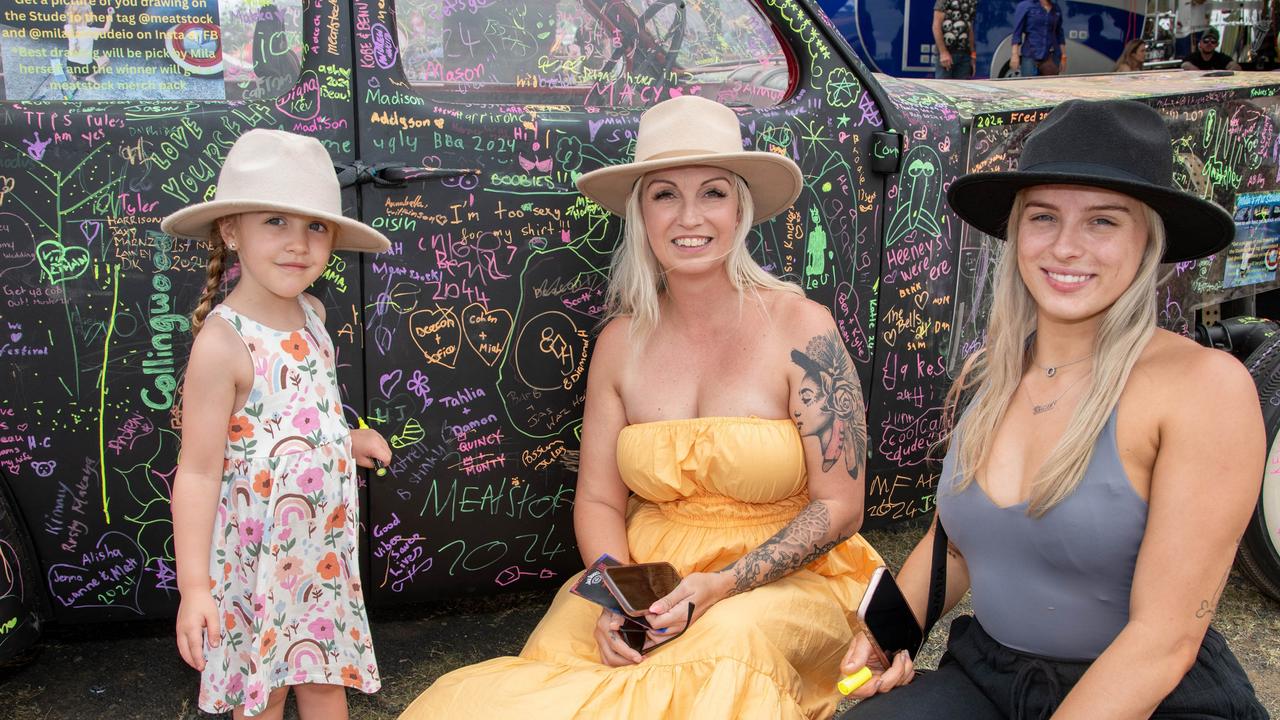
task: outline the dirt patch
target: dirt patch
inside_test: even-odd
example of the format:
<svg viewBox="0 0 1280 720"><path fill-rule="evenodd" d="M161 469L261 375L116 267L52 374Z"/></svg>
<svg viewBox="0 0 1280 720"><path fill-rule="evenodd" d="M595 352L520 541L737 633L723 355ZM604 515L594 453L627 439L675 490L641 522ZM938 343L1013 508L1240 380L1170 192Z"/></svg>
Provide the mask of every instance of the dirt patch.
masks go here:
<svg viewBox="0 0 1280 720"><path fill-rule="evenodd" d="M46 720L96 718L181 720L212 717L194 708L199 676L180 661L174 644L171 620L134 624L50 629L43 651L32 665L0 678L0 717ZM350 694L351 716L356 719L392 720L423 689L447 671L492 657L517 653L552 598L554 587L536 591L481 598L463 598L440 604L372 614L372 631L385 686L374 696ZM1226 636L1271 714L1280 715L1280 647L1273 640L1280 636L1280 604L1259 594L1250 583L1232 574L1213 625ZM894 568L899 566L922 531L918 526L868 532L867 537ZM943 649L937 632L921 653L922 666L934 667ZM298 718L291 705L285 717ZM967 611L967 603L955 612Z"/></svg>

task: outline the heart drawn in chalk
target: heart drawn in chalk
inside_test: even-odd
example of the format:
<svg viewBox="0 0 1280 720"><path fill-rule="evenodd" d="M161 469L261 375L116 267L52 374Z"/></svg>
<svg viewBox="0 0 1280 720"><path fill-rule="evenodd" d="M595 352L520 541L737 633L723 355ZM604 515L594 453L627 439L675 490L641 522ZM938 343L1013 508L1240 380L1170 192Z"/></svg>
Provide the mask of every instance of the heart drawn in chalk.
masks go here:
<svg viewBox="0 0 1280 720"><path fill-rule="evenodd" d="M90 255L87 249L79 247L67 247L58 241L50 239L40 242L36 247L36 256L41 267L51 284L57 284L77 278L86 271L90 260Z"/></svg>
<svg viewBox="0 0 1280 720"><path fill-rule="evenodd" d="M379 388L384 398L389 398L391 393L395 390L402 377L402 370L397 368L391 372L381 375L379 382Z"/></svg>
<svg viewBox="0 0 1280 720"><path fill-rule="evenodd" d="M469 345L489 367L493 367L505 349L513 323L511 313L504 309L486 310L478 303L473 303L462 310L463 332Z"/></svg>
<svg viewBox="0 0 1280 720"><path fill-rule="evenodd" d="M141 615L137 597L142 578L144 556L137 544L124 533L111 531L104 534L94 546L81 545L81 562L77 565L61 563L51 566L48 572L49 587L52 597L64 607L118 607L127 608Z"/></svg>
<svg viewBox="0 0 1280 720"><path fill-rule="evenodd" d="M420 309L410 314L409 324L412 337L428 362L450 368L455 367L456 358L460 348L462 331L456 315L451 308Z"/></svg>

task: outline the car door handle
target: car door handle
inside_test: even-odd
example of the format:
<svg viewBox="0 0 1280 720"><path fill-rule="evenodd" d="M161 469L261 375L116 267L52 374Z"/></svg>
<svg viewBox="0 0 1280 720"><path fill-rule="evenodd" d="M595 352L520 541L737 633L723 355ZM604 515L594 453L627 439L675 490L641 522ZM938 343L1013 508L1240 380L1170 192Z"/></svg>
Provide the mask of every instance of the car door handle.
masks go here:
<svg viewBox="0 0 1280 720"><path fill-rule="evenodd" d="M340 185L344 188L362 184L371 183L378 187L402 187L407 183L433 179L482 175L482 170L473 168L437 168L408 166L398 163L382 163L370 165L358 161L351 163L335 163L334 167L339 179Z"/></svg>

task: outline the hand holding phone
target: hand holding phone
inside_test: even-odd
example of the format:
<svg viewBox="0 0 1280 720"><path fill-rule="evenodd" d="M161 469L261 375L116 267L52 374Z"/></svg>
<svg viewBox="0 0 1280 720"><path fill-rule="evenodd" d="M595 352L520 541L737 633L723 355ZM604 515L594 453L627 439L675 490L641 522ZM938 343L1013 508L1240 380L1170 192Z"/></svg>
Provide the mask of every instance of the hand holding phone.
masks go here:
<svg viewBox="0 0 1280 720"><path fill-rule="evenodd" d="M896 655L904 649L914 660L924 640L920 623L887 568L879 567L873 574L858 610L858 617L867 629L874 650L879 653L884 667L889 667Z"/></svg>
<svg viewBox="0 0 1280 720"><path fill-rule="evenodd" d="M602 571L604 582L612 595L617 598L623 612L630 617L643 617L655 602L673 591L680 581L680 575L670 563L658 562L604 567Z"/></svg>

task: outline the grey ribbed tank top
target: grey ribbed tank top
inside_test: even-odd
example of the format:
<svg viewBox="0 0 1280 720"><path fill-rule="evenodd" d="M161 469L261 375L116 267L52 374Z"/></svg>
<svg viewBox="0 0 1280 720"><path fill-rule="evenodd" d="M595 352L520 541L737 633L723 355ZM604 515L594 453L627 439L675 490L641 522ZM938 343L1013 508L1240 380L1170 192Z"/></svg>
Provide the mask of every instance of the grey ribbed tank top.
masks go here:
<svg viewBox="0 0 1280 720"><path fill-rule="evenodd" d="M1149 505L1136 494L1119 460L1115 409L1095 442L1093 456L1076 491L1039 518L1027 515L1027 502L1005 508L997 507L975 481L956 494L955 453L958 442L953 441L944 460L937 499L938 512L949 537L965 558L971 581L973 606L977 620L994 639L1012 649L1065 660L1092 660L1102 653L1128 621L1131 585L1138 552L1145 528Z"/></svg>

